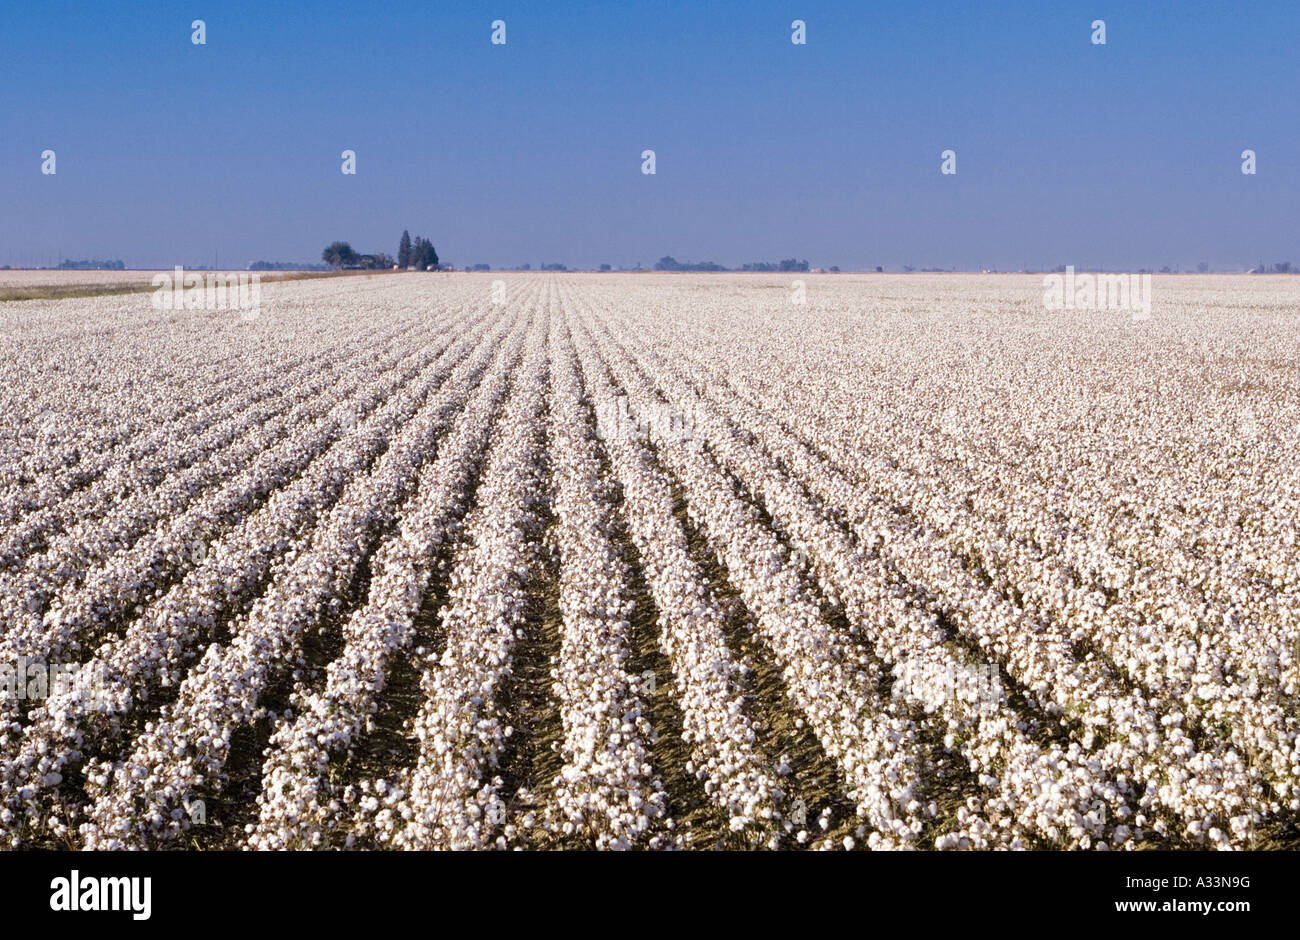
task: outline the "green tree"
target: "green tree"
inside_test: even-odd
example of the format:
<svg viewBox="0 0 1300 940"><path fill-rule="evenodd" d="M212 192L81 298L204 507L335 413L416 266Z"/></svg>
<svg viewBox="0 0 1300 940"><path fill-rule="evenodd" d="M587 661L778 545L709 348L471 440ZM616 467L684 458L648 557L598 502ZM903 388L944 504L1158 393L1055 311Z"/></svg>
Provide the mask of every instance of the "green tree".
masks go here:
<svg viewBox="0 0 1300 940"><path fill-rule="evenodd" d="M408 231L404 229L399 244L399 248L397 264L404 269L411 264L412 241Z"/></svg>
<svg viewBox="0 0 1300 940"><path fill-rule="evenodd" d="M322 261L337 268L356 263L357 255L348 242L335 241L325 248L322 253Z"/></svg>
<svg viewBox="0 0 1300 940"><path fill-rule="evenodd" d="M420 270L424 270L430 267L437 268L439 263L438 257L433 245L427 239L417 236L412 245L411 251L410 264Z"/></svg>

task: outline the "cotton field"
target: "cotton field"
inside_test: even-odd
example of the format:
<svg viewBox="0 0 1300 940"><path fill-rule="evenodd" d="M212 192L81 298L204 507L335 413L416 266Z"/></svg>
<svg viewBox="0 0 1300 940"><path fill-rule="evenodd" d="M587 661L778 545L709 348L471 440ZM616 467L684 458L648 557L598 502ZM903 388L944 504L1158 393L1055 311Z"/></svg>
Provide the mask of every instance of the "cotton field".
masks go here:
<svg viewBox="0 0 1300 940"><path fill-rule="evenodd" d="M484 849L1088 849L1300 847L1300 472L1300 283L1286 276L1155 276L1148 314L1046 306L1040 275L500 274L389 274L265 284L257 311L156 308L148 293L0 303L0 838L11 848Z"/></svg>

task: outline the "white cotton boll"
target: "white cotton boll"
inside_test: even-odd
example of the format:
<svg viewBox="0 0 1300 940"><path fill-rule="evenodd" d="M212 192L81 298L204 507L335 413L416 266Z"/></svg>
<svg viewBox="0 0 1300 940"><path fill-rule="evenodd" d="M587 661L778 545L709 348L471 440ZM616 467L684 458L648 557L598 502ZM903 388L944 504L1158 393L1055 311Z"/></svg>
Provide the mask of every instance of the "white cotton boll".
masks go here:
<svg viewBox="0 0 1300 940"><path fill-rule="evenodd" d="M668 662L653 694L681 708L690 764L710 803L762 842L773 808L788 817L790 762L759 759L745 669L727 648L726 617L690 558L717 556L751 617L754 640L773 658L798 714L844 777L875 846L906 842L919 829L931 734L944 733L945 760L972 767L982 800L967 807L967 844L981 849L1099 838L1095 801L1160 846L1168 825L1217 847L1245 845L1255 827L1300 807L1300 761L1292 755L1295 723L1275 697L1300 690L1300 671L1280 632L1296 557L1288 526L1297 508L1282 483L1263 493L1254 472L1273 452L1240 450L1234 408L1261 424L1261 389L1244 387L1224 409L1183 420L1177 395L1152 406L1148 384L1177 387L1184 358L1152 358L1098 317L1071 317L1071 328L1028 343L998 305L952 304L962 322L952 331L887 330L880 397L862 393L859 370L828 368L824 342L855 344L772 310L736 318L738 299L677 285L556 287L517 319L485 320L449 280L446 334L358 331L358 308L386 324L409 325L359 288L344 306L284 284L288 319L266 334L210 332L187 353L185 374L126 394L110 359L90 369L43 370L34 402L102 409L113 421L58 419L48 439L77 450L88 485L48 490L52 515L24 502L56 478L38 469L33 487L0 493L0 516L38 520L31 574L55 578L44 624L24 615L32 584L0 585L0 620L46 631L40 645L76 643L111 626L148 643L109 643L96 653L119 682L103 703L70 694L24 732L9 793L35 799L97 712L131 722L155 686L180 696L121 759L122 771L86 769L88 848L164 846L179 796L223 781L232 737L253 721L273 724L251 846L308 847L338 810L328 788L330 754L347 753L382 699L389 662L418 652L420 716L405 729L421 753L383 801L352 802L361 839L388 847L488 847L499 822L467 823L468 805L496 806L483 791L507 743L533 730L508 728L494 706L532 639L525 607L535 552L555 563L576 631L550 665L565 734L554 746L573 793L554 799L555 819L575 818L598 845L652 845L658 824L684 845L644 754L653 733L632 716L651 696L628 664L621 551L603 552L604 509L620 519L641 560ZM447 592L443 649L432 660L412 621L430 587ZM1196 341L1230 348L1258 324L1242 311L1196 317ZM876 663L855 646L860 637L891 667L923 664L933 684L893 672L923 703L879 693ZM689 402L702 453L665 438L654 403ZM345 642L335 680L306 668L323 618ZM643 436L600 435L598 407L619 391ZM967 663L994 664L1025 692L1028 710L1012 709L1000 685L966 673ZM274 715L262 700L277 671L298 680L291 709ZM817 283L819 310L852 309L855 283ZM32 352L65 360L70 336L33 325ZM1169 288L1162 337L1186 331L1182 288ZM213 511L215 492L257 494L257 511ZM989 335L1014 353L993 359L953 337ZM814 593L842 605L850 630L829 629ZM85 322L110 327L122 311L98 298ZM1063 732L1064 744L1039 745L1044 720ZM677 516L676 496L684 496L696 547ZM1128 408L1097 408L1101 386ZM345 592L367 570L370 598ZM815 571L793 563L795 545L816 559ZM940 406L962 418L957 431L935 418ZM527 517L541 504L552 511L543 530ZM230 619L230 639L211 643L212 630ZM241 374L253 362L277 387ZM597 726L597 705L625 727ZM208 543L203 565L191 557L197 536ZM293 397L295 411L260 411ZM1251 447L1276 445L1263 427ZM15 428L34 421L21 402ZM28 365L20 343L10 368ZM44 838L65 824L52 813Z"/></svg>

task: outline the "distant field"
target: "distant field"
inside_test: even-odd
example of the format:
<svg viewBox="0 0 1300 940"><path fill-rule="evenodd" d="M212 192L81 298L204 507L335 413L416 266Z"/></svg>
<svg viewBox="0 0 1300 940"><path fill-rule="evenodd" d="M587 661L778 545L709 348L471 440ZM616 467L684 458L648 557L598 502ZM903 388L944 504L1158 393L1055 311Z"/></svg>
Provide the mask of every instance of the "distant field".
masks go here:
<svg viewBox="0 0 1300 940"><path fill-rule="evenodd" d="M1296 278L1156 275L1149 319L1114 310L1045 310L1041 275L491 274L296 281L267 285L259 311L156 311L144 295L11 303L0 311L0 670L74 663L73 686L0 703L0 840L11 846L236 848L1295 848L1300 846L1300 319Z"/></svg>
<svg viewBox="0 0 1300 940"><path fill-rule="evenodd" d="M11 288L49 286L98 285L148 284L156 271L74 270L0 270L0 288Z"/></svg>
<svg viewBox="0 0 1300 940"><path fill-rule="evenodd" d="M152 290L153 278L160 273L172 274L172 271L147 271L7 270L0 270L0 302L9 301L71 298L141 292ZM262 282L385 273L349 271L330 272L310 271L275 271L271 272L257 272ZM193 272L204 275L216 272Z"/></svg>
<svg viewBox="0 0 1300 940"><path fill-rule="evenodd" d="M43 296L56 296L58 292L65 292L101 288L126 289L149 285L156 271L78 271L56 270L0 270L0 300L25 299L38 299Z"/></svg>

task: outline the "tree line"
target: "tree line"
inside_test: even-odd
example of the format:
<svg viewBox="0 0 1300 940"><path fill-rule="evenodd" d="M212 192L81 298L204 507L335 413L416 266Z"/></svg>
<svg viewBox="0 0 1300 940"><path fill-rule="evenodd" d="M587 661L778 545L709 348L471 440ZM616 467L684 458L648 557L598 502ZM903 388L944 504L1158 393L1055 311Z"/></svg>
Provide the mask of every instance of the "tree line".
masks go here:
<svg viewBox="0 0 1300 940"><path fill-rule="evenodd" d="M421 270L432 268L436 270L440 264L435 248L430 241L418 236L413 241L408 231L404 230L399 243L397 263L400 268L405 269L411 267Z"/></svg>
<svg viewBox="0 0 1300 940"><path fill-rule="evenodd" d="M808 260L797 260L792 258L776 262L764 262L746 263L739 270L747 272L807 272L811 269ZM712 262L680 262L670 256L665 256L656 263L655 269L661 271L718 272L732 270Z"/></svg>
<svg viewBox="0 0 1300 940"><path fill-rule="evenodd" d="M357 253L347 241L334 241L322 251L322 262L337 268L390 269L396 266L402 269L413 268L417 270L438 270L439 258L431 242L418 236L414 240L405 229L399 242L397 260L383 252L368 254Z"/></svg>

